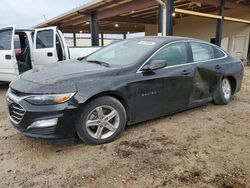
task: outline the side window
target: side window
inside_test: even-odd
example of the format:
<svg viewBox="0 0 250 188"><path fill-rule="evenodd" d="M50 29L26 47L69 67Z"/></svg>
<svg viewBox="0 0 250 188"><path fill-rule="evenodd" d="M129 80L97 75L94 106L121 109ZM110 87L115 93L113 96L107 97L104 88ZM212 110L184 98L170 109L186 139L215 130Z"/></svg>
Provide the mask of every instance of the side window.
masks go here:
<svg viewBox="0 0 250 188"><path fill-rule="evenodd" d="M225 55L222 51L215 47L214 48L214 57L216 58L220 58L225 56Z"/></svg>
<svg viewBox="0 0 250 188"><path fill-rule="evenodd" d="M11 50L12 36L12 30L10 29L8 30L4 30L0 31L0 50Z"/></svg>
<svg viewBox="0 0 250 188"><path fill-rule="evenodd" d="M36 47L37 49L46 48L50 48L54 47L54 34L53 30L42 30L44 31L39 31L37 32Z"/></svg>
<svg viewBox="0 0 250 188"><path fill-rule="evenodd" d="M168 66L178 65L187 63L188 58L187 54L186 47L185 43L181 42L176 42L178 43L171 44L162 49L151 58L151 60L166 60L168 64Z"/></svg>
<svg viewBox="0 0 250 188"><path fill-rule="evenodd" d="M193 60L194 62L198 61L202 61L212 59L214 58L214 51L212 46L210 45L196 42L192 42L190 43L193 55Z"/></svg>

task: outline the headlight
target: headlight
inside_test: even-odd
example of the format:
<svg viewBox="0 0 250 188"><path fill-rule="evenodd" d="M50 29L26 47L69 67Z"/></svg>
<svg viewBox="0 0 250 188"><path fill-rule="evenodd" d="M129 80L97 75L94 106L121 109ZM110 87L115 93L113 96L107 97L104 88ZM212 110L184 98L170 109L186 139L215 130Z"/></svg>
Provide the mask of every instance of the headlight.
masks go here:
<svg viewBox="0 0 250 188"><path fill-rule="evenodd" d="M44 95L39 95L27 97L25 100L32 104L39 105L45 105L56 104L60 104L68 101L73 97L75 93L68 93L66 94Z"/></svg>

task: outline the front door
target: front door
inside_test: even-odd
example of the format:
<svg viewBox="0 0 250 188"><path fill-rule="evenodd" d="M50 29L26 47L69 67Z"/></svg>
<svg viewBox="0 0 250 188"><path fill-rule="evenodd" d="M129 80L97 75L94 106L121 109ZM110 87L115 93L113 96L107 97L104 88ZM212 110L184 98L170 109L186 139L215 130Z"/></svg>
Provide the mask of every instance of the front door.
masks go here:
<svg viewBox="0 0 250 188"><path fill-rule="evenodd" d="M167 45L155 54L148 62L148 63L153 60L166 60L168 64L165 68L160 69L152 71L144 71L137 73L136 92L135 109L136 107L136 121L150 119L164 115L172 113L185 108L189 106L189 100L192 90L193 66L187 63L191 60L187 51L187 46L185 42L176 42L171 44Z"/></svg>
<svg viewBox="0 0 250 188"><path fill-rule="evenodd" d="M56 49L56 27L48 27L46 28L36 29L35 32L34 36L34 40L33 59L34 67L39 68L40 68L49 63L56 62L58 61L58 57Z"/></svg>
<svg viewBox="0 0 250 188"><path fill-rule="evenodd" d="M0 29L0 81L12 81L18 74L18 69L15 56L14 45L14 36L15 30L14 26L9 26L11 27L8 27Z"/></svg>

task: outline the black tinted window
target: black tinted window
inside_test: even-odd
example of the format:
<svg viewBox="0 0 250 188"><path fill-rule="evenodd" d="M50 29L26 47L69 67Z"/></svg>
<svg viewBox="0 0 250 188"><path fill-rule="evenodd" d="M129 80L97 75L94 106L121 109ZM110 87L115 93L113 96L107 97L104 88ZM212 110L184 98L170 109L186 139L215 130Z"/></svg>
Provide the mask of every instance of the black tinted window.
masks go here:
<svg viewBox="0 0 250 188"><path fill-rule="evenodd" d="M202 61L212 59L214 58L214 54L213 47L211 45L200 43L196 42L198 43L193 42L195 43L190 43L191 45L193 56L193 60L194 62L198 61Z"/></svg>
<svg viewBox="0 0 250 188"><path fill-rule="evenodd" d="M8 29L10 30L4 30L0 31L0 50L11 50L12 36L12 29Z"/></svg>
<svg viewBox="0 0 250 188"><path fill-rule="evenodd" d="M214 48L214 57L216 58L220 58L225 56L225 55L222 51L215 47Z"/></svg>
<svg viewBox="0 0 250 188"><path fill-rule="evenodd" d="M168 65L169 66L178 65L182 64L187 63L187 53L185 43L179 42L177 43L171 44L162 49L152 57L152 60L166 60Z"/></svg>
<svg viewBox="0 0 250 188"><path fill-rule="evenodd" d="M50 48L54 47L53 40L54 42L54 34L53 30L46 30L42 31L38 31L37 34L36 48L38 49L43 48Z"/></svg>

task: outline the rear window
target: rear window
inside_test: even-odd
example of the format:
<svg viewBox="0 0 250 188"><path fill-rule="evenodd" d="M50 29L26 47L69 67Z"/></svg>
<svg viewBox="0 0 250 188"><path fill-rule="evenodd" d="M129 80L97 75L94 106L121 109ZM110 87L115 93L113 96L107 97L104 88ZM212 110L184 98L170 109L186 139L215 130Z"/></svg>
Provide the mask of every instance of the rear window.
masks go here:
<svg viewBox="0 0 250 188"><path fill-rule="evenodd" d="M12 36L12 29L8 29L10 30L4 30L0 31L0 50L11 50Z"/></svg>
<svg viewBox="0 0 250 188"><path fill-rule="evenodd" d="M37 34L36 47L37 49L46 48L50 48L54 47L54 34L53 30L45 30L41 31L38 31Z"/></svg>
<svg viewBox="0 0 250 188"><path fill-rule="evenodd" d="M225 56L225 55L222 51L215 47L214 48L214 54L215 58L220 58Z"/></svg>
<svg viewBox="0 0 250 188"><path fill-rule="evenodd" d="M190 43L191 45L193 56L193 58L194 62L207 60L214 59L214 51L212 46L210 45L196 42L192 42Z"/></svg>

